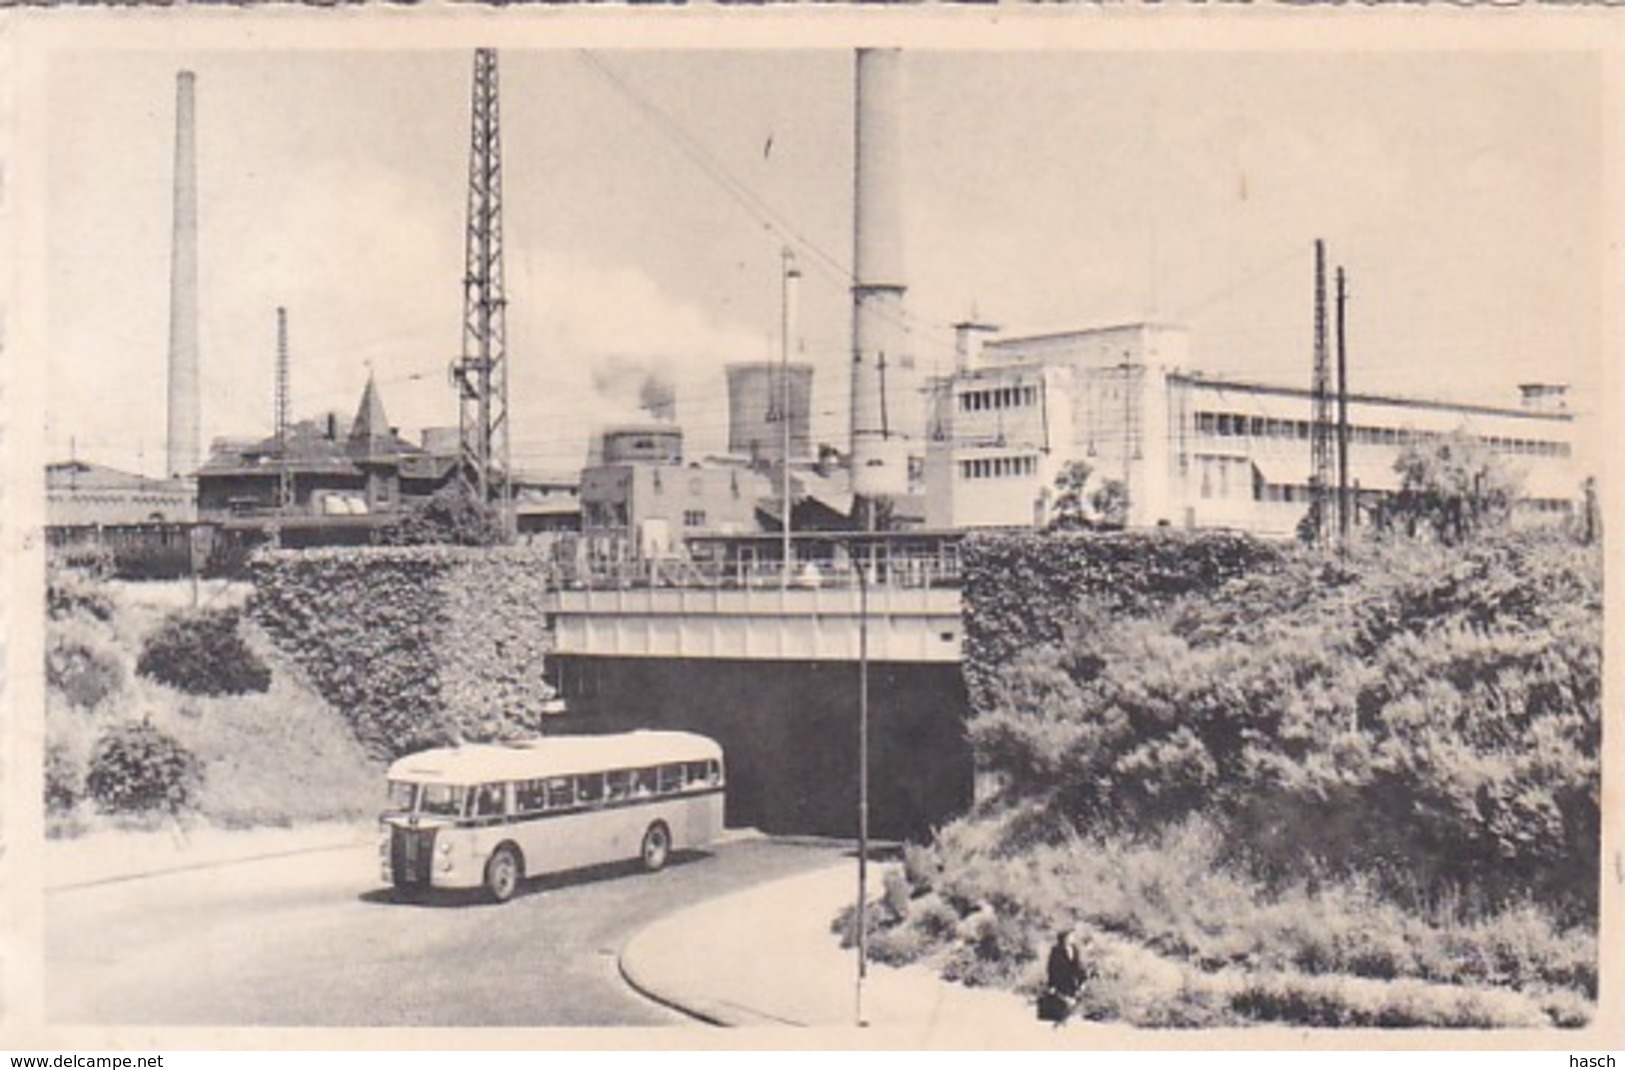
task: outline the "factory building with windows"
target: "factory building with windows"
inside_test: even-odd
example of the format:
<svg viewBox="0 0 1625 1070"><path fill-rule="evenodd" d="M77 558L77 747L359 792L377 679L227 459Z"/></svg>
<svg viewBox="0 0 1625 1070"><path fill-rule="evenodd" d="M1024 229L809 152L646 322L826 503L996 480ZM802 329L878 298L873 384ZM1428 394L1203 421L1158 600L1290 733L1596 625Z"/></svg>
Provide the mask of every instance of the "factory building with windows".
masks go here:
<svg viewBox="0 0 1625 1070"><path fill-rule="evenodd" d="M1114 479L1126 489L1128 527L1230 528L1265 535L1290 535L1309 509L1314 395L1305 389L1217 378L1189 372L1189 335L1183 328L1154 324L1129 325L970 344L962 331L959 368L930 387L926 451L927 527L939 529L1044 525L1053 510L1056 479L1072 461L1089 465L1092 487ZM1404 447L1459 432L1474 436L1504 458L1522 480L1525 513L1550 515L1575 509L1583 479L1573 460L1575 425L1560 384L1527 384L1517 404L1491 406L1363 393L1349 395L1349 479L1362 521L1382 498L1400 488L1394 465Z"/></svg>

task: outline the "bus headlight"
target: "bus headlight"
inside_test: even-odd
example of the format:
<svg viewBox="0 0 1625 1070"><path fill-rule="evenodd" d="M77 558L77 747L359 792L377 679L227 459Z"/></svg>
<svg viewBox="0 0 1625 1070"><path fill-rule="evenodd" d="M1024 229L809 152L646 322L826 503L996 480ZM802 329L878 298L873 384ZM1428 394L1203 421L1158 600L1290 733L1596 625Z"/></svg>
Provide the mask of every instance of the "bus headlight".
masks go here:
<svg viewBox="0 0 1625 1070"><path fill-rule="evenodd" d="M438 848L441 854L449 854L451 849L450 841L442 839L438 846Z"/></svg>

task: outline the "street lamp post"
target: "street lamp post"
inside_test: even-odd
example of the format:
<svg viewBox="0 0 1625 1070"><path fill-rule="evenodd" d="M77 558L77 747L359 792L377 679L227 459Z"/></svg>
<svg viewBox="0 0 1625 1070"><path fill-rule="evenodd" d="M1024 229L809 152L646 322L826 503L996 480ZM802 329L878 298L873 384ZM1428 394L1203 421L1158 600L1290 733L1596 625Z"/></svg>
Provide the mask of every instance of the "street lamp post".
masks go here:
<svg viewBox="0 0 1625 1070"><path fill-rule="evenodd" d="M856 990L856 1020L859 1027L867 1025L863 1008L863 990L867 972L868 930L867 918L868 804L868 583L866 563L859 559L857 568L859 589L859 655L858 778L859 782L857 910L857 942L858 956Z"/></svg>

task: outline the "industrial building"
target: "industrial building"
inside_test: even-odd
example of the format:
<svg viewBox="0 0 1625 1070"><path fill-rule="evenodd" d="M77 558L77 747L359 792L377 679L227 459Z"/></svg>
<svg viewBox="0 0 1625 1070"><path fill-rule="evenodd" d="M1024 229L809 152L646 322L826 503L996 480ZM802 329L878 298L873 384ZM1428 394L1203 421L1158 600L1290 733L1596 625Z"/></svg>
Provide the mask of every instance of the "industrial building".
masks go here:
<svg viewBox="0 0 1625 1070"><path fill-rule="evenodd" d="M196 489L192 481L185 479L157 479L79 460L49 463L46 473L46 525L58 528L189 522L196 516Z"/></svg>
<svg viewBox="0 0 1625 1070"><path fill-rule="evenodd" d="M698 534L727 534L758 530L757 505L773 491L767 474L742 463L684 464L682 432L674 425L661 423L645 426L621 426L604 432L597 452L600 460L584 469L581 479L581 528L586 556L597 564L683 556L687 537Z"/></svg>
<svg viewBox="0 0 1625 1070"><path fill-rule="evenodd" d="M984 342L961 335L962 367L933 384L928 419L926 479L927 527L940 529L1043 525L1051 517L1057 476L1075 460L1090 466L1093 485L1118 480L1127 492L1128 527L1230 528L1265 535L1290 535L1308 510L1312 472L1311 445L1314 398L1311 390L1206 376L1189 371L1189 332L1177 326L1140 323ZM1581 475L1573 465L1574 420L1561 384L1528 384L1518 405L1490 406L1366 393L1349 395L1349 480L1364 511L1400 486L1394 465L1405 446L1461 431L1483 440L1521 475L1530 511L1550 513L1567 511L1581 494Z"/></svg>
<svg viewBox="0 0 1625 1070"><path fill-rule="evenodd" d="M453 479L459 456L456 451L432 451L403 440L389 424L376 383L369 377L354 419L346 427L336 415L291 423L280 439L275 435L249 443L217 442L198 475L198 519L232 529L276 529L293 542L369 541L373 530L392 519L410 502L429 497ZM438 442L433 431L426 433L426 444Z"/></svg>

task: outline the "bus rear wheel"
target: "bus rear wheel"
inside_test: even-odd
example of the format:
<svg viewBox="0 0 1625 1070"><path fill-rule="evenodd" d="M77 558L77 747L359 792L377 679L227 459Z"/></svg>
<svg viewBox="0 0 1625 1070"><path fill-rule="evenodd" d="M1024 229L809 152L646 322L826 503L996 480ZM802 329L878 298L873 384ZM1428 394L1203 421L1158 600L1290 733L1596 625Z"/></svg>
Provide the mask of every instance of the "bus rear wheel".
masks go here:
<svg viewBox="0 0 1625 1070"><path fill-rule="evenodd" d="M517 849L509 844L503 844L494 851L485 868L485 888L490 898L496 903L506 903L516 894L522 872L522 866Z"/></svg>
<svg viewBox="0 0 1625 1070"><path fill-rule="evenodd" d="M664 867L669 857L671 848L671 838L669 830L664 822L655 822L645 831L640 850L640 858L645 871L656 872Z"/></svg>

